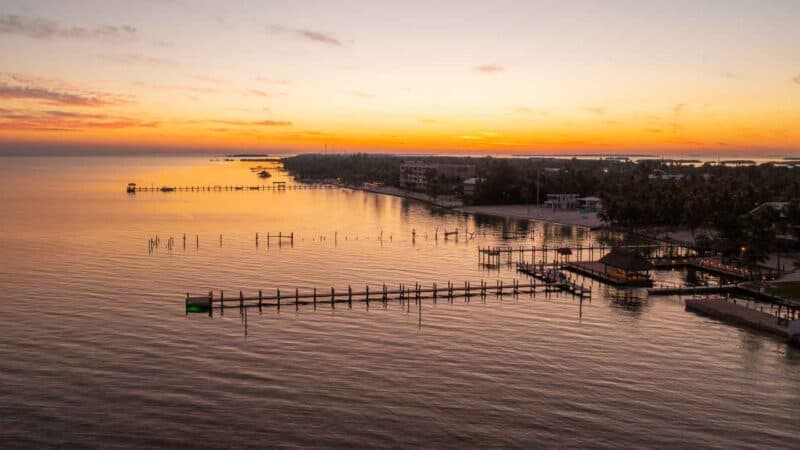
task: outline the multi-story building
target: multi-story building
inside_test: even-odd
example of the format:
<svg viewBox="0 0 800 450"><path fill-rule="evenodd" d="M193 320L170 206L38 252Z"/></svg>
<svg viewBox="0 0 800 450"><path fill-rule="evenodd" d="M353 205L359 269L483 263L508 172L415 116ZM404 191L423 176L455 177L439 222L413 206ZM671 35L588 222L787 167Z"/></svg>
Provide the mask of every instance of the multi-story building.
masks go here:
<svg viewBox="0 0 800 450"><path fill-rule="evenodd" d="M471 164L460 164L440 163L420 161L406 161L401 164L400 173L400 185L404 188L418 190L426 190L430 180L437 177L446 182L460 183L467 179L475 177L475 166Z"/></svg>

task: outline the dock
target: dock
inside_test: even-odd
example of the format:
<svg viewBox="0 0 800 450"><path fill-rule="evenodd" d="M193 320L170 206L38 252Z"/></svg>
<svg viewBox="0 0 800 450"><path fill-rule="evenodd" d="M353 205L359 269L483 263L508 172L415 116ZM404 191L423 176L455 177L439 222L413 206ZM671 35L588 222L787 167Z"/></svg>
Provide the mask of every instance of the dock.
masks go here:
<svg viewBox="0 0 800 450"><path fill-rule="evenodd" d="M223 290L216 294L212 291L202 295L185 294L185 313L206 313L211 317L215 309L224 314L225 308L256 308L260 311L264 308L279 308L289 306L297 308L302 305L329 305L333 309L338 304L345 303L349 306L356 302L370 304L371 302L385 305L389 302L398 302L402 304L424 300L430 300L434 303L440 300L451 302L456 298L463 298L467 301L476 298L485 300L488 295L500 297L507 295L517 297L524 294L533 298L538 294L548 295L553 292L567 291L580 300L581 308L584 298L590 298L591 289L573 289L562 283L524 283L514 280L509 284L498 280L493 284L482 280L478 282L464 282L463 285L449 282L443 285L432 284L428 288L418 283L412 285L400 284L395 287L391 287L385 284L378 286L365 285L362 290L355 290L350 286L345 289L304 289L284 290L276 289L270 294L266 294L260 289L256 295L245 296L243 291L239 291L238 296L226 297Z"/></svg>
<svg viewBox="0 0 800 450"><path fill-rule="evenodd" d="M582 261L580 262L567 263L562 266L564 270L567 270L594 279L613 286L645 287L652 286L653 282L651 278L633 274L625 274L620 271L608 270L603 263L594 261Z"/></svg>
<svg viewBox="0 0 800 450"><path fill-rule="evenodd" d="M140 192L161 192L165 193L172 192L218 192L241 191L271 191L275 192L280 191L313 190L334 189L338 186L327 184L306 184L286 185L285 182L275 182L271 185L262 184L258 185L232 185L178 186L157 186L141 187L134 184L127 187L127 192L133 194Z"/></svg>
<svg viewBox="0 0 800 450"><path fill-rule="evenodd" d="M704 285L692 286L688 285L682 286L668 286L656 287L648 289L648 295L657 296L677 295L682 296L694 296L698 295L705 296L712 294L733 293L739 288L736 284L726 284L724 285Z"/></svg>
<svg viewBox="0 0 800 450"><path fill-rule="evenodd" d="M591 298L591 288L588 288L583 285L579 285L566 279L562 280L553 280L549 279L546 268L554 268L558 266L551 266L532 264L518 263L517 267L517 271L530 276L535 280L540 280L550 289L566 292L581 298Z"/></svg>
<svg viewBox="0 0 800 450"><path fill-rule="evenodd" d="M513 264L515 254L518 262L525 262L528 258L530 262L565 262L572 254L578 260L594 261L609 253L614 249L623 249L639 251L648 255L652 258L684 258L697 255L697 250L683 245L655 243L657 244L633 244L616 246L599 244L585 246L581 245L567 246L524 246L514 247L509 245L505 246L478 247L479 262L486 264L499 264L504 257L508 264ZM539 257L539 261L537 261L537 253Z"/></svg>
<svg viewBox="0 0 800 450"><path fill-rule="evenodd" d="M786 338L790 338L789 331L789 326L792 320L750 308L739 303L734 303L725 299L719 298L715 299L702 299L686 300L686 310L696 312L717 319L750 327Z"/></svg>
<svg viewBox="0 0 800 450"><path fill-rule="evenodd" d="M740 280L758 280L775 279L779 277L780 273L777 269L768 267L761 266L758 271L728 263L718 258L706 257L689 256L685 257L676 257L656 258L650 259L655 269L682 269L686 268L693 269L713 274L719 276Z"/></svg>

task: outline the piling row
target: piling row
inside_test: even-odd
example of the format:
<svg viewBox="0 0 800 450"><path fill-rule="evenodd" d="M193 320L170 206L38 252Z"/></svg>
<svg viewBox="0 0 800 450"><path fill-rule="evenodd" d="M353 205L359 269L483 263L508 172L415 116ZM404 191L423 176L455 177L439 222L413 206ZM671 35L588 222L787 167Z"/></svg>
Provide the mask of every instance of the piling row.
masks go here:
<svg viewBox="0 0 800 450"><path fill-rule="evenodd" d="M298 309L300 305L328 305L332 308L341 303L347 303L349 307L355 302L364 303L377 302L385 305L389 302L398 302L402 304L424 300L452 302L455 298L463 298L469 302L473 298L485 300L488 295L500 297L506 295L517 296L526 294L533 298L538 294L550 294L554 292L569 292L582 302L586 298L590 299L591 291L584 289L575 289L563 283L537 283L535 279L530 283L522 284L515 280L510 284L505 284L498 279L494 285L482 280L477 283L466 282L458 285L448 281L445 286L434 283L427 288L418 282L413 285L401 284L394 287L384 284L376 289L370 290L370 285L365 285L364 290L354 291L350 285L346 290L337 290L333 287L322 290L315 289L302 291L298 288L289 291L277 289L266 295L260 289L257 295L245 296L242 290L236 296L226 298L223 290L216 295L212 290L207 295L193 296L187 293L185 300L186 312L207 312L210 316L216 308L223 314L226 308L260 308L294 306Z"/></svg>
<svg viewBox="0 0 800 450"><path fill-rule="evenodd" d="M225 185L203 186L172 186L128 187L127 193L148 192L213 192L236 191L274 191L297 190L311 190L334 189L338 186L325 184L301 185L294 185L277 184L273 185Z"/></svg>

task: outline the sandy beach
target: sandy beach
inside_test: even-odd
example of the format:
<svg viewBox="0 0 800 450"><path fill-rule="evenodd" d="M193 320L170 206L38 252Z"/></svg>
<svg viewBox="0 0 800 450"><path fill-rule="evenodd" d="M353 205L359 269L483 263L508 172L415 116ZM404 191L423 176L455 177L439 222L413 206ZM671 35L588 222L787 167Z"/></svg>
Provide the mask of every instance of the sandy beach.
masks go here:
<svg viewBox="0 0 800 450"><path fill-rule="evenodd" d="M585 213L578 210L557 210L522 204L523 205L488 205L457 208L460 211L471 213L513 218L526 220L534 220L545 221L559 224L576 226L594 229L600 228L604 226L603 221L599 218L597 213Z"/></svg>

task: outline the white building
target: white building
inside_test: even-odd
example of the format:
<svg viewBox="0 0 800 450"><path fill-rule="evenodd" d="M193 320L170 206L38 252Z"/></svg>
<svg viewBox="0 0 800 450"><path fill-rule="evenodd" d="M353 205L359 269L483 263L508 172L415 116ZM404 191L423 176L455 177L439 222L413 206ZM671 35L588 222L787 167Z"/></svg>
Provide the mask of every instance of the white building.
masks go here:
<svg viewBox="0 0 800 450"><path fill-rule="evenodd" d="M573 209L578 207L579 194L548 194L547 199L544 203L544 207L555 209Z"/></svg>

